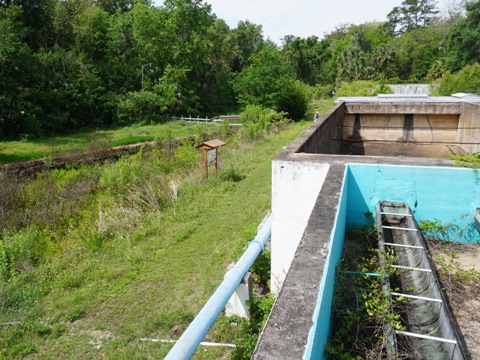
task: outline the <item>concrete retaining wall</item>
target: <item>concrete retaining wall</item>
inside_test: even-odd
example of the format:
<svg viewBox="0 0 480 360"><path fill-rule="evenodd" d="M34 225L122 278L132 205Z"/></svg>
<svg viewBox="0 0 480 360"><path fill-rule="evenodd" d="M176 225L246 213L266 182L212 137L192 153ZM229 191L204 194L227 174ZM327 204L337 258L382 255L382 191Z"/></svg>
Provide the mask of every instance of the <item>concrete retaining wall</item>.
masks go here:
<svg viewBox="0 0 480 360"><path fill-rule="evenodd" d="M342 133L343 121L345 113L345 108L343 103L338 105L322 116L321 118L302 134L303 144L300 144L298 152L330 154L339 154L342 146Z"/></svg>
<svg viewBox="0 0 480 360"><path fill-rule="evenodd" d="M346 114L344 120L343 139L355 138L372 141L420 142L457 143L458 115L452 114L443 115L411 114Z"/></svg>
<svg viewBox="0 0 480 360"><path fill-rule="evenodd" d="M480 104L476 103L467 103L463 102L465 103L461 103L461 113L459 123L459 129L457 139L457 141L464 151L469 152L476 152L480 151Z"/></svg>
<svg viewBox="0 0 480 360"><path fill-rule="evenodd" d="M480 237L475 225L474 217L476 210L480 205L480 196L479 175L474 169L450 167L436 167L358 164L348 164L348 223L350 227L367 223L373 223L373 215L377 201L407 202L418 221L424 220L437 221L443 225L455 224L448 233L449 241L469 243L475 243Z"/></svg>
<svg viewBox="0 0 480 360"><path fill-rule="evenodd" d="M346 102L346 112L350 114L360 113L361 114L440 114L452 114L459 115L461 110L460 107L460 103L454 103L428 102L424 101L410 102L373 102L358 102L360 103L350 102Z"/></svg>

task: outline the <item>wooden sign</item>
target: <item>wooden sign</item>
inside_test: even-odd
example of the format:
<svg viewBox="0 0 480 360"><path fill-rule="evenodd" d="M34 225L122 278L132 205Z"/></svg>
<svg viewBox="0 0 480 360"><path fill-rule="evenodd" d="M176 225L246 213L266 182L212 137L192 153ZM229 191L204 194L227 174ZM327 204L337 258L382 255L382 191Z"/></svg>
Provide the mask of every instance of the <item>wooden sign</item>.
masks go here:
<svg viewBox="0 0 480 360"><path fill-rule="evenodd" d="M206 170L206 174L207 180L209 175L208 171L208 167L215 164L215 173L217 177L218 175L219 152L219 148L226 145L223 141L216 139L214 140L208 141L201 144L195 148L204 150L204 159Z"/></svg>

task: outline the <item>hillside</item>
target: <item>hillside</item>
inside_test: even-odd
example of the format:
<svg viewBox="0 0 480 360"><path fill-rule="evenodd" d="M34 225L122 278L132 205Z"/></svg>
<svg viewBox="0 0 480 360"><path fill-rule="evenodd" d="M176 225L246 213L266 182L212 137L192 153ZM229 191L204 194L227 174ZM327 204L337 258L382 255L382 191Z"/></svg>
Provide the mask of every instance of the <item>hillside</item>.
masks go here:
<svg viewBox="0 0 480 360"><path fill-rule="evenodd" d="M221 281L227 265L239 257L270 207L271 160L309 124L297 123L252 144L232 137L222 152L223 164L219 178L204 179L204 169L198 161L201 155L188 144L173 150L165 143L151 150L125 157L116 163L53 171L21 185L8 185L24 202L13 211L18 215L16 226L5 230L0 254L1 262L0 299L0 356L7 358L162 358L172 345L140 340L144 338L169 339L178 337ZM221 318L210 332L209 341L234 342L240 328ZM201 350L197 358L218 358L224 349ZM9 199L4 199L2 214L14 222L14 214L6 208Z"/></svg>

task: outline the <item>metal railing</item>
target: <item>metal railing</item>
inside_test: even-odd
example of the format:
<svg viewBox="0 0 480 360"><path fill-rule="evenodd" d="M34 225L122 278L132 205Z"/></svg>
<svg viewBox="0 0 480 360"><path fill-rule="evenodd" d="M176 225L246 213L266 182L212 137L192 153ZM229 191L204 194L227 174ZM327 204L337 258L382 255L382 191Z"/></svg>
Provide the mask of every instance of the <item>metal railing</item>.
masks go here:
<svg viewBox="0 0 480 360"><path fill-rule="evenodd" d="M223 309L230 298L237 288L244 276L260 253L264 250L264 247L271 235L271 214L266 220L254 240L249 243L248 247L236 264L233 269L228 272L223 281L176 343L164 359L167 360L185 360L190 359L214 322Z"/></svg>

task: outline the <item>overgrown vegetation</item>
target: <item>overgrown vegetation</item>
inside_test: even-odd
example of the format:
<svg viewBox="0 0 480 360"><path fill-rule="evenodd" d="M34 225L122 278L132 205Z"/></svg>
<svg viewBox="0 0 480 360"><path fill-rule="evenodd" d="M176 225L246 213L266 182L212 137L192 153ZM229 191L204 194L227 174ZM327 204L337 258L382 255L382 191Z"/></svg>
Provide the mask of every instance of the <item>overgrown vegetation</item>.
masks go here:
<svg viewBox="0 0 480 360"><path fill-rule="evenodd" d="M372 81L356 81L349 83L344 83L340 84L337 94L339 96L375 96L379 94L388 94L393 92L390 87L383 84L378 84Z"/></svg>
<svg viewBox="0 0 480 360"><path fill-rule="evenodd" d="M404 326L401 320L400 309L403 305L403 299L399 297L392 299L382 288L384 281L388 276L391 286L395 286L394 280L398 274L396 270L388 265L396 262L393 253L389 252L380 254L377 246L377 234L375 230L366 228L362 230L348 231L346 235L343 256L337 268L332 309L332 315L333 323L332 334L325 348L325 356L329 359L378 359L385 358L387 354L387 346L384 331L388 325L396 329L403 330ZM380 255L386 259L380 264Z"/></svg>
<svg viewBox="0 0 480 360"><path fill-rule="evenodd" d="M463 167L472 168L475 170L473 171L478 171L478 168L480 168L480 154L478 151L477 153L473 153L469 155L463 156L458 155L450 157L455 161L455 165Z"/></svg>
<svg viewBox="0 0 480 360"><path fill-rule="evenodd" d="M0 356L8 358L39 357L120 358L163 357L172 345L140 339L177 339L221 281L227 265L239 257L252 237L251 228L259 223L270 208L270 171L272 158L309 125L302 122L290 125L279 118L278 123L259 128L259 134L249 137L240 129L233 137L219 131L216 135L228 143L221 153L222 169L219 176L205 181L201 154L188 141L179 146L173 145L171 136L158 138L156 147L123 158L117 162L59 170L42 174L34 180L16 181L1 179L0 218L2 230L0 246ZM253 347L272 300L262 295L252 301L253 316L251 321L243 322L220 317L208 336L209 341L239 343L239 358L246 358ZM233 352L222 348L208 349L201 348L194 358L213 359ZM267 265L261 265L259 273L264 273ZM261 141L246 141L247 137Z"/></svg>
<svg viewBox="0 0 480 360"><path fill-rule="evenodd" d="M466 290L471 288L476 294L478 282L480 281L480 272L472 268L466 270L458 260L458 255L464 247L467 249L472 246L478 246L478 241L475 245L456 242L458 240L455 236L458 231L458 226L452 223L446 224L437 220L432 221L421 221L419 226L428 243L430 253L436 265L442 280L442 285L449 298L453 301L460 302L464 299L463 295Z"/></svg>
<svg viewBox="0 0 480 360"><path fill-rule="evenodd" d="M168 122L162 126L148 125L141 125L139 124L114 130L103 130L72 133L65 135L39 139L36 140L27 138L19 141L6 141L0 143L0 163L4 163L20 161L43 158L51 158L57 156L75 153L93 151L101 151L112 147L139 143L149 141L162 141L166 138L180 138L185 137L196 138L200 138L210 133L214 133L219 131L218 127L214 127L202 124L189 124L184 121ZM224 133L228 132L225 128L220 130Z"/></svg>
<svg viewBox="0 0 480 360"><path fill-rule="evenodd" d="M475 334L471 329L477 329L480 325L480 317L478 311L478 303L479 289L478 284L480 280L480 268L477 261L479 250L479 244L467 244L455 242L455 238L448 237L450 225L444 224L437 220L422 222L420 226L427 242L429 254L437 270L443 290L447 296L449 305L455 315L458 324L472 358L477 358L480 354L480 350Z"/></svg>

